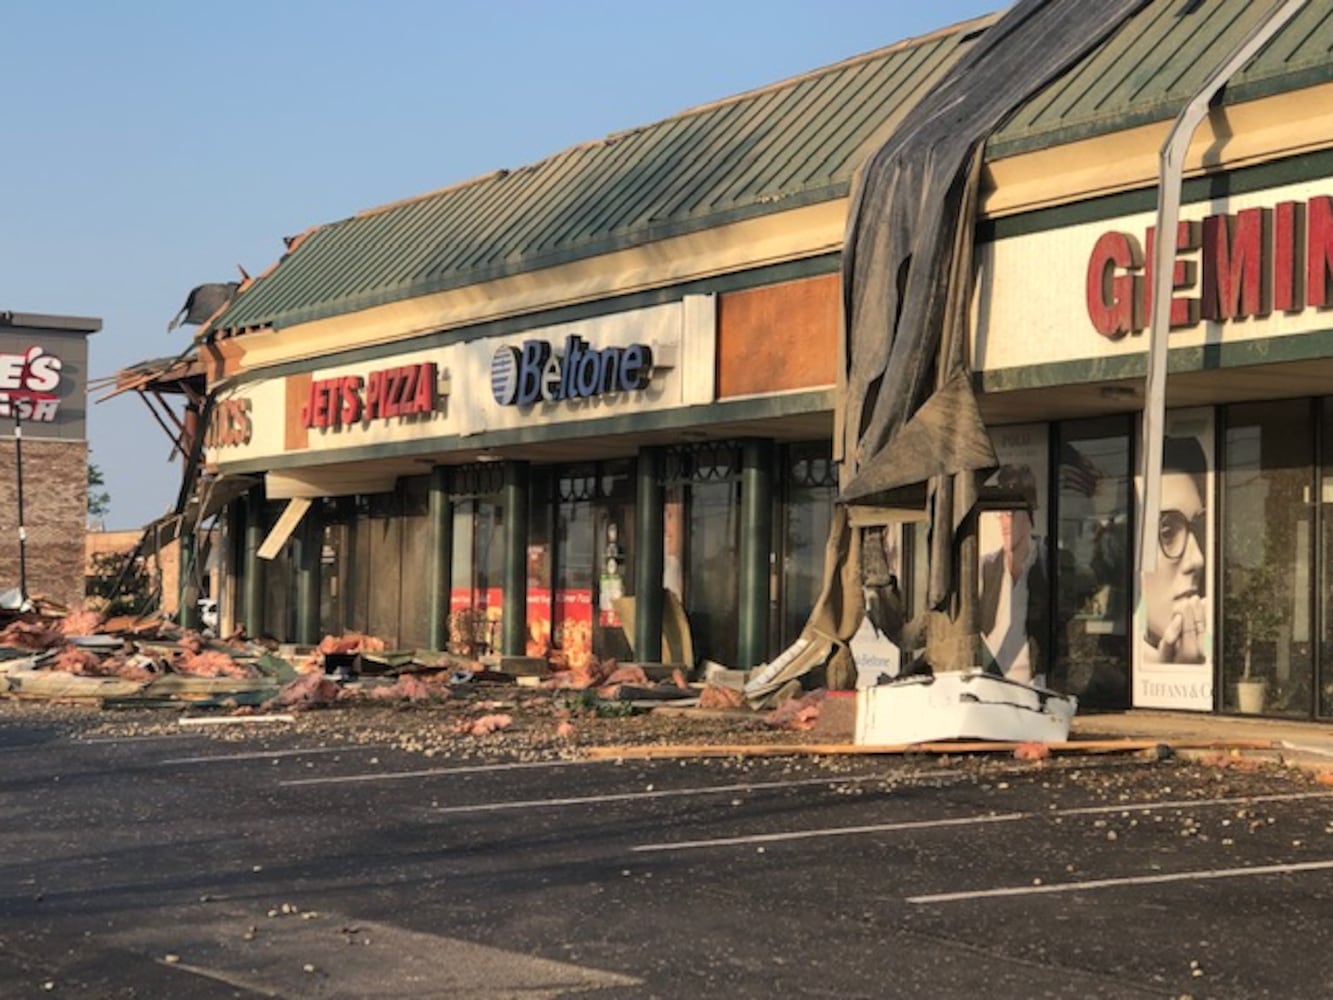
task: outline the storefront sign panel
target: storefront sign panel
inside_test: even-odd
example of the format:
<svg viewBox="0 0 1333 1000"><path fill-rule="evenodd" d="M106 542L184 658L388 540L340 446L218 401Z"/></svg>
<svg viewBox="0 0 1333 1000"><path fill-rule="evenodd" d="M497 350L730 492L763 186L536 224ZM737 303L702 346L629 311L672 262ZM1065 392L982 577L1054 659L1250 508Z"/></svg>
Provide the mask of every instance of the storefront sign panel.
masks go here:
<svg viewBox="0 0 1333 1000"><path fill-rule="evenodd" d="M301 406L300 423L306 429L335 429L397 418L428 416L437 412L439 397L437 362L424 361L373 369L367 375L353 374L311 380L308 398Z"/></svg>
<svg viewBox="0 0 1333 1000"><path fill-rule="evenodd" d="M687 312L680 302L527 331L516 335L475 342L459 355L457 381L473 388L456 400L461 434L578 422L618 415L663 410L685 405L685 383L689 370L680 362L692 335L686 328ZM712 344L713 329L703 331Z"/></svg>
<svg viewBox="0 0 1333 1000"><path fill-rule="evenodd" d="M335 452L347 449L542 427L673 408L713 401L717 319L712 296L688 296L684 301L479 340L242 383L220 394L208 435L208 460L220 466L296 453ZM497 388L496 357L509 357L516 365L512 387Z"/></svg>
<svg viewBox="0 0 1333 1000"><path fill-rule="evenodd" d="M706 310L690 300L431 349L246 382L220 395L217 421L209 436L209 461L225 464L273 457L294 452L335 452L349 448L560 425L713 401L716 321L711 296L691 296L709 301ZM515 360L514 392L497 390L496 357Z"/></svg>
<svg viewBox="0 0 1333 1000"><path fill-rule="evenodd" d="M45 332L7 331L0 334L0 421L10 424L16 418L22 422L29 437L82 438L85 434L86 399L85 378L87 349L84 335L64 336Z"/></svg>
<svg viewBox="0 0 1333 1000"><path fill-rule="evenodd" d="M246 383L220 392L214 402L205 434L205 453L208 464L220 465L251 458L281 454L284 447L285 411L285 387L282 379Z"/></svg>
<svg viewBox="0 0 1333 1000"><path fill-rule="evenodd" d="M998 240L980 249L982 275L978 295L974 363L982 371L1146 353L1153 256L1156 250L1155 213L1146 212ZM1333 299L1333 185L1318 180L1184 206L1175 241L1170 347L1189 347L1307 333L1330 328Z"/></svg>

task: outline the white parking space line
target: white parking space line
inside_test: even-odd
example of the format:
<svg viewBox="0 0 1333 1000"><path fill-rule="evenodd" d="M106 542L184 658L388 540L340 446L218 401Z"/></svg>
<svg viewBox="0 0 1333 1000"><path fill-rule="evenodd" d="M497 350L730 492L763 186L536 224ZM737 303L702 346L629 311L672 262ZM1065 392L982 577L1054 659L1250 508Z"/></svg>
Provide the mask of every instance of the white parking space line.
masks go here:
<svg viewBox="0 0 1333 1000"><path fill-rule="evenodd" d="M1292 801L1333 796L1333 791L1313 791L1309 792L1207 799L1174 800L1131 803L1091 807L1080 807L1052 810L1048 813L1035 815L1068 816L1105 814L1123 812L1138 812L1177 808L1196 808L1270 802Z"/></svg>
<svg viewBox="0 0 1333 1000"><path fill-rule="evenodd" d="M96 745L146 743L174 740L191 740L200 741L204 738L203 734L193 733L170 733L135 736L115 737L76 738L71 741L74 745Z"/></svg>
<svg viewBox="0 0 1333 1000"><path fill-rule="evenodd" d="M727 846L758 844L860 834L979 825L1014 821L1029 818L1030 814L1020 813L1005 813L935 820L912 821L845 827L829 828L700 840L638 845L631 849L635 852L656 852Z"/></svg>
<svg viewBox="0 0 1333 1000"><path fill-rule="evenodd" d="M293 749L245 752L232 754L219 754L172 758L156 762L159 766L239 761L246 760L291 757L335 753L378 752L376 748L359 746L349 747L327 747L307 749Z"/></svg>
<svg viewBox="0 0 1333 1000"><path fill-rule="evenodd" d="M970 891L944 893L907 897L905 901L914 904L942 903L989 898L1086 891L1125 886L1283 874L1333 869L1333 860L1222 869L1215 869L1091 880L1079 882L1020 886Z"/></svg>
<svg viewBox="0 0 1333 1000"><path fill-rule="evenodd" d="M554 760L550 761L516 762L484 765L474 765L395 772L383 772L286 780L278 783L282 786L299 786L398 780L413 778L472 773L480 773L539 768L555 768L586 765L608 764L619 766L619 762L612 760Z"/></svg>
<svg viewBox="0 0 1333 1000"><path fill-rule="evenodd" d="M715 794L774 789L782 789L823 784L829 786L885 780L882 775L869 776L829 776L817 778L741 783L717 786L699 786L687 788L652 790L571 797L485 803L480 804L438 807L432 813L451 814L535 808L548 808L622 801ZM938 771L931 776L945 774Z"/></svg>
<svg viewBox="0 0 1333 1000"><path fill-rule="evenodd" d="M1043 812L1022 812L999 814L982 814L945 820L889 823L847 827L834 827L736 837L716 838L634 846L633 851L659 851L693 849L873 833L958 826L1058 816L1091 815L1115 812L1140 812L1183 807L1198 808L1330 797L1333 793L1321 791L1214 799L1128 802L1110 806L1077 807Z"/></svg>

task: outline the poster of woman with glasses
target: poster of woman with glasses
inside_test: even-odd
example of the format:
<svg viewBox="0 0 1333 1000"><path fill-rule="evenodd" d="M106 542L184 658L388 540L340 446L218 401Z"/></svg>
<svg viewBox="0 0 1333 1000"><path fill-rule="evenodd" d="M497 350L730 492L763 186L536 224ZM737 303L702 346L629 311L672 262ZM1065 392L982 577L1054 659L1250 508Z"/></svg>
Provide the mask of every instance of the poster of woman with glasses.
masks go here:
<svg viewBox="0 0 1333 1000"><path fill-rule="evenodd" d="M1213 612L1208 586L1208 568L1211 564L1211 513L1213 436L1210 411L1185 411L1168 415L1164 438L1160 513L1155 533L1158 548L1156 569L1141 575L1135 622L1137 656L1134 705L1152 707L1212 709Z"/></svg>

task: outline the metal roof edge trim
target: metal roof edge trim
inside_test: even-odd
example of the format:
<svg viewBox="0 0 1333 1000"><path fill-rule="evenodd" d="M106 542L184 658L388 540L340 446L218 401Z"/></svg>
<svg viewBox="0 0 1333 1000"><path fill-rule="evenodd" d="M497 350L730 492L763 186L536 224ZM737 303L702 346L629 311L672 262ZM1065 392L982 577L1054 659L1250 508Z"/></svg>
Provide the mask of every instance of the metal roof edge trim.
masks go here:
<svg viewBox="0 0 1333 1000"><path fill-rule="evenodd" d="M588 420L547 424L539 428L527 427L499 430L464 436L455 434L414 440L358 445L346 449L290 452L229 463L219 460L216 464L220 474L236 474L315 467L376 459L402 459L424 454L447 454L451 452L473 452L519 445L532 445L567 439L678 430L721 423L745 422L833 411L836 399L835 388L823 387L776 396L717 401L643 413L621 414Z"/></svg>
<svg viewBox="0 0 1333 1000"><path fill-rule="evenodd" d="M17 327L41 330L74 332L92 334L100 331L103 326L102 318L59 314L28 313L0 310L0 327Z"/></svg>

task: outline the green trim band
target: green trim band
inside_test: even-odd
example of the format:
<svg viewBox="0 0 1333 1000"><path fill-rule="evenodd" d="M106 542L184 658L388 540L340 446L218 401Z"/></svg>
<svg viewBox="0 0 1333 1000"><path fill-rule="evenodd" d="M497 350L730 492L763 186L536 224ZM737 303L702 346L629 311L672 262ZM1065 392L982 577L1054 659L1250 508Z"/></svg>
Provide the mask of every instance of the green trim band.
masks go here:
<svg viewBox="0 0 1333 1000"><path fill-rule="evenodd" d="M1177 374L1248 367L1253 365L1324 359L1333 356L1333 328L1309 333L1247 340L1238 342L1174 348L1168 352L1168 373ZM1145 351L1105 358L1084 359L991 370L975 374L974 383L980 391L988 394L1138 378L1146 376L1147 358L1145 338Z"/></svg>
<svg viewBox="0 0 1333 1000"><path fill-rule="evenodd" d="M835 407L836 390L831 388L642 413L627 414L592 420L552 424L464 436L451 435L330 450L306 451L233 462L218 460L218 470L232 475L284 469L309 468L386 458L421 456L437 459L454 452L473 453L507 447L667 431L680 431L694 427L827 413L831 416ZM626 455L636 454L637 444L626 443Z"/></svg>

